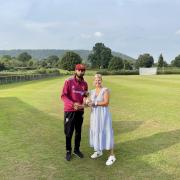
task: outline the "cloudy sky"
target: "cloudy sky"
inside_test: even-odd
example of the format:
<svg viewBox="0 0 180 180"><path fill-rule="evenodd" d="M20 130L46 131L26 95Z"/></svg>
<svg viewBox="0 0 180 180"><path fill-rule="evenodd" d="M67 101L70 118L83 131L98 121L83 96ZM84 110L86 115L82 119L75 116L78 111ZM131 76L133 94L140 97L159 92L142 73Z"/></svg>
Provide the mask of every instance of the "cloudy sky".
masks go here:
<svg viewBox="0 0 180 180"><path fill-rule="evenodd" d="M91 50L96 42L102 42L114 51L120 52L136 58L143 53L149 53L154 56L155 62L158 58L160 53L162 53L166 61L170 62L174 57L180 54L180 9L180 0L95 0L0 0L0 49L86 49Z"/></svg>

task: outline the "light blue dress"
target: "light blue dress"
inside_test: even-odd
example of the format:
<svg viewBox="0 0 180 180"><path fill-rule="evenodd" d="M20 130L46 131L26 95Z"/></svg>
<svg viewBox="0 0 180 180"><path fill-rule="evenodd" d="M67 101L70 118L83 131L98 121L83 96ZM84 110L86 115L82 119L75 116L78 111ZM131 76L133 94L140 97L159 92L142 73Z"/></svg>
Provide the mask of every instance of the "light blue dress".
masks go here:
<svg viewBox="0 0 180 180"><path fill-rule="evenodd" d="M110 112L108 106L95 106L91 108L90 121L90 136L89 134L90 142L90 146L94 148L95 151L109 150L113 148L114 144L114 139L112 125L112 121ZM90 93L90 97L93 102L97 101L98 102L103 101L103 98L105 91L110 91L106 88L102 88L97 97L95 90L91 90Z"/></svg>

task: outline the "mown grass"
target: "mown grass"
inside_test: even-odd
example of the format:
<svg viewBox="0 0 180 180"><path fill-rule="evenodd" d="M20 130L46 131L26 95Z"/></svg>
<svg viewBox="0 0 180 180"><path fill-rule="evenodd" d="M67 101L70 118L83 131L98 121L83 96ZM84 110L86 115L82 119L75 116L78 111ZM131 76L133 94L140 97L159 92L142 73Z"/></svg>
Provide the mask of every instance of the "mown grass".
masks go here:
<svg viewBox="0 0 180 180"><path fill-rule="evenodd" d="M180 170L179 166L180 158L180 123L179 119L180 115L180 76L176 75L166 76L105 76L103 82L111 91L111 98L110 107L112 114L115 139L115 151L117 160L113 166L109 167L104 166L108 155L107 151L101 158L94 160L90 159L90 155L93 151L89 146L88 139L89 117L90 110L86 108L83 128L81 148L85 155L85 159L78 159L73 156L72 161L66 162L64 158L65 154L65 142L63 128L63 105L60 100L59 96L65 77L61 77L50 79L28 82L0 86L0 142L1 146L0 151L0 179L101 179L134 179L156 179L180 179ZM93 88L92 84L93 76L86 76L90 89Z"/></svg>

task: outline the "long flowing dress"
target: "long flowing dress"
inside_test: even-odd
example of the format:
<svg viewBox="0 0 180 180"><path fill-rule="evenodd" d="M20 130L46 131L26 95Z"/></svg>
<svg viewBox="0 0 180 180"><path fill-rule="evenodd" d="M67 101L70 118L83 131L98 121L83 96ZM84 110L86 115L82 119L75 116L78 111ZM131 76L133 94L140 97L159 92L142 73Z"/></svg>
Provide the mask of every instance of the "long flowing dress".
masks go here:
<svg viewBox="0 0 180 180"><path fill-rule="evenodd" d="M109 150L113 148L114 144L114 138L112 126L112 121L110 112L108 106L95 106L91 108L90 121L90 133L89 137L90 141L90 146L93 147L95 151ZM106 88L102 88L97 96L95 90L91 90L90 93L90 97L93 102L95 102L95 101L99 102L103 101L104 97L103 98L105 91L110 91Z"/></svg>

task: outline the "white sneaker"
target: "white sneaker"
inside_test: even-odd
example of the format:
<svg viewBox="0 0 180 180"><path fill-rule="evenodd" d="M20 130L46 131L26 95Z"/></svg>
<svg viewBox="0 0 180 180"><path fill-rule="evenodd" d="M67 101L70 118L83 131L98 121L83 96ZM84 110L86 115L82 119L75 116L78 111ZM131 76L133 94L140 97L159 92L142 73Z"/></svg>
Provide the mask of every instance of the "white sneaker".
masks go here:
<svg viewBox="0 0 180 180"><path fill-rule="evenodd" d="M94 152L91 156L92 159L94 159L98 157L102 156L103 152L102 154L102 151L98 151Z"/></svg>
<svg viewBox="0 0 180 180"><path fill-rule="evenodd" d="M114 155L110 155L107 161L106 162L107 167L108 166L113 164L116 160L115 156Z"/></svg>

